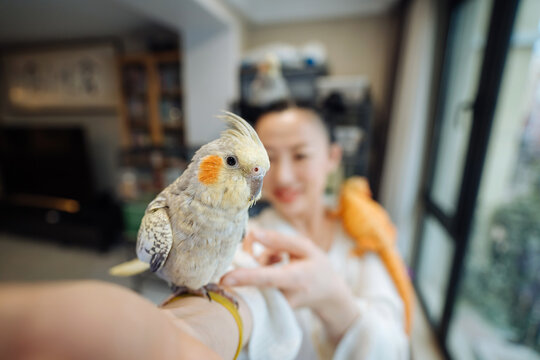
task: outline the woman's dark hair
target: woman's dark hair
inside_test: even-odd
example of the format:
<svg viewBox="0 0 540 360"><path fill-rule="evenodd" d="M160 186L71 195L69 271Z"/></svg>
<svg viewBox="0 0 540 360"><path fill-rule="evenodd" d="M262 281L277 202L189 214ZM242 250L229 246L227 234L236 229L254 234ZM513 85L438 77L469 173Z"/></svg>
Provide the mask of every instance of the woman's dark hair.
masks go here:
<svg viewBox="0 0 540 360"><path fill-rule="evenodd" d="M327 136L330 143L334 143L335 139L333 131L333 127L323 116L318 108L310 103L298 101L296 102L289 99L274 102L262 108L260 112L252 125L256 126L257 122L264 116L270 113L279 113L290 109L294 109L305 110L311 112L315 115L315 121L318 121L324 130Z"/></svg>

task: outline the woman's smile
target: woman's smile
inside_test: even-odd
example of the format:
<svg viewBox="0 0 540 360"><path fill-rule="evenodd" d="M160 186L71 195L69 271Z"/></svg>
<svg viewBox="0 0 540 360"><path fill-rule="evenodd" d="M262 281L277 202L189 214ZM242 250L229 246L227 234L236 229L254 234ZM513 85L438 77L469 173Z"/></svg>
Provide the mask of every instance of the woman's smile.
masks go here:
<svg viewBox="0 0 540 360"><path fill-rule="evenodd" d="M296 189L288 187L282 187L275 189L273 192L274 197L279 201L283 203L291 203L295 201L300 195L301 193L299 189Z"/></svg>

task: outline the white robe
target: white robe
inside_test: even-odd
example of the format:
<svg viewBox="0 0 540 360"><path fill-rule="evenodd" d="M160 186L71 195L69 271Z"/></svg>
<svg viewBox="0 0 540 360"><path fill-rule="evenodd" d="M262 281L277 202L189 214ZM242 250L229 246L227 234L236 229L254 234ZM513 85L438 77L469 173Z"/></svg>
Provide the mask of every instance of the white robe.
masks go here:
<svg viewBox="0 0 540 360"><path fill-rule="evenodd" d="M304 308L293 310L279 291L274 289L258 289L250 287L237 288L239 293L249 306L253 317L253 329L249 343L241 352L239 359L263 360L268 359L333 359L337 360L348 359L378 360L409 359L409 341L404 329L404 305L383 263L376 254L368 253L361 257L351 255L354 243L340 225L328 254L331 263L338 274L343 277L354 293L359 311L359 316L346 332L338 344L334 344L327 338L323 324L309 308ZM291 235L298 233L272 209L267 209L260 216L250 221L261 228L270 229ZM235 266L255 266L253 258L240 250L235 258Z"/></svg>

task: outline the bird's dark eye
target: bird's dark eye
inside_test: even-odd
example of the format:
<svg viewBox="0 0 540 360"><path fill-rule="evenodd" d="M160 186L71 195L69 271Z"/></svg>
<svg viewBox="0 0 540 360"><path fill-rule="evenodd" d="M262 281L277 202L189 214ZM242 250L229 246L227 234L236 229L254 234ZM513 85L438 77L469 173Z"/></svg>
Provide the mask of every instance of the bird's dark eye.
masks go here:
<svg viewBox="0 0 540 360"><path fill-rule="evenodd" d="M236 157L234 156L227 156L226 160L227 164L228 165L232 167L236 166L238 162Z"/></svg>

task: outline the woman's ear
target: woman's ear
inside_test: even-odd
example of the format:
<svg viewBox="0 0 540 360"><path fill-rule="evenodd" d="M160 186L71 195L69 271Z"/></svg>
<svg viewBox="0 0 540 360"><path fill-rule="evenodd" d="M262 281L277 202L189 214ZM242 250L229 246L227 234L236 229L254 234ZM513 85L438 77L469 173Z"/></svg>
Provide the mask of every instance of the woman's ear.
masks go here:
<svg viewBox="0 0 540 360"><path fill-rule="evenodd" d="M336 171L340 164L342 159L342 149L340 145L336 143L331 143L329 149L329 172L333 172Z"/></svg>

